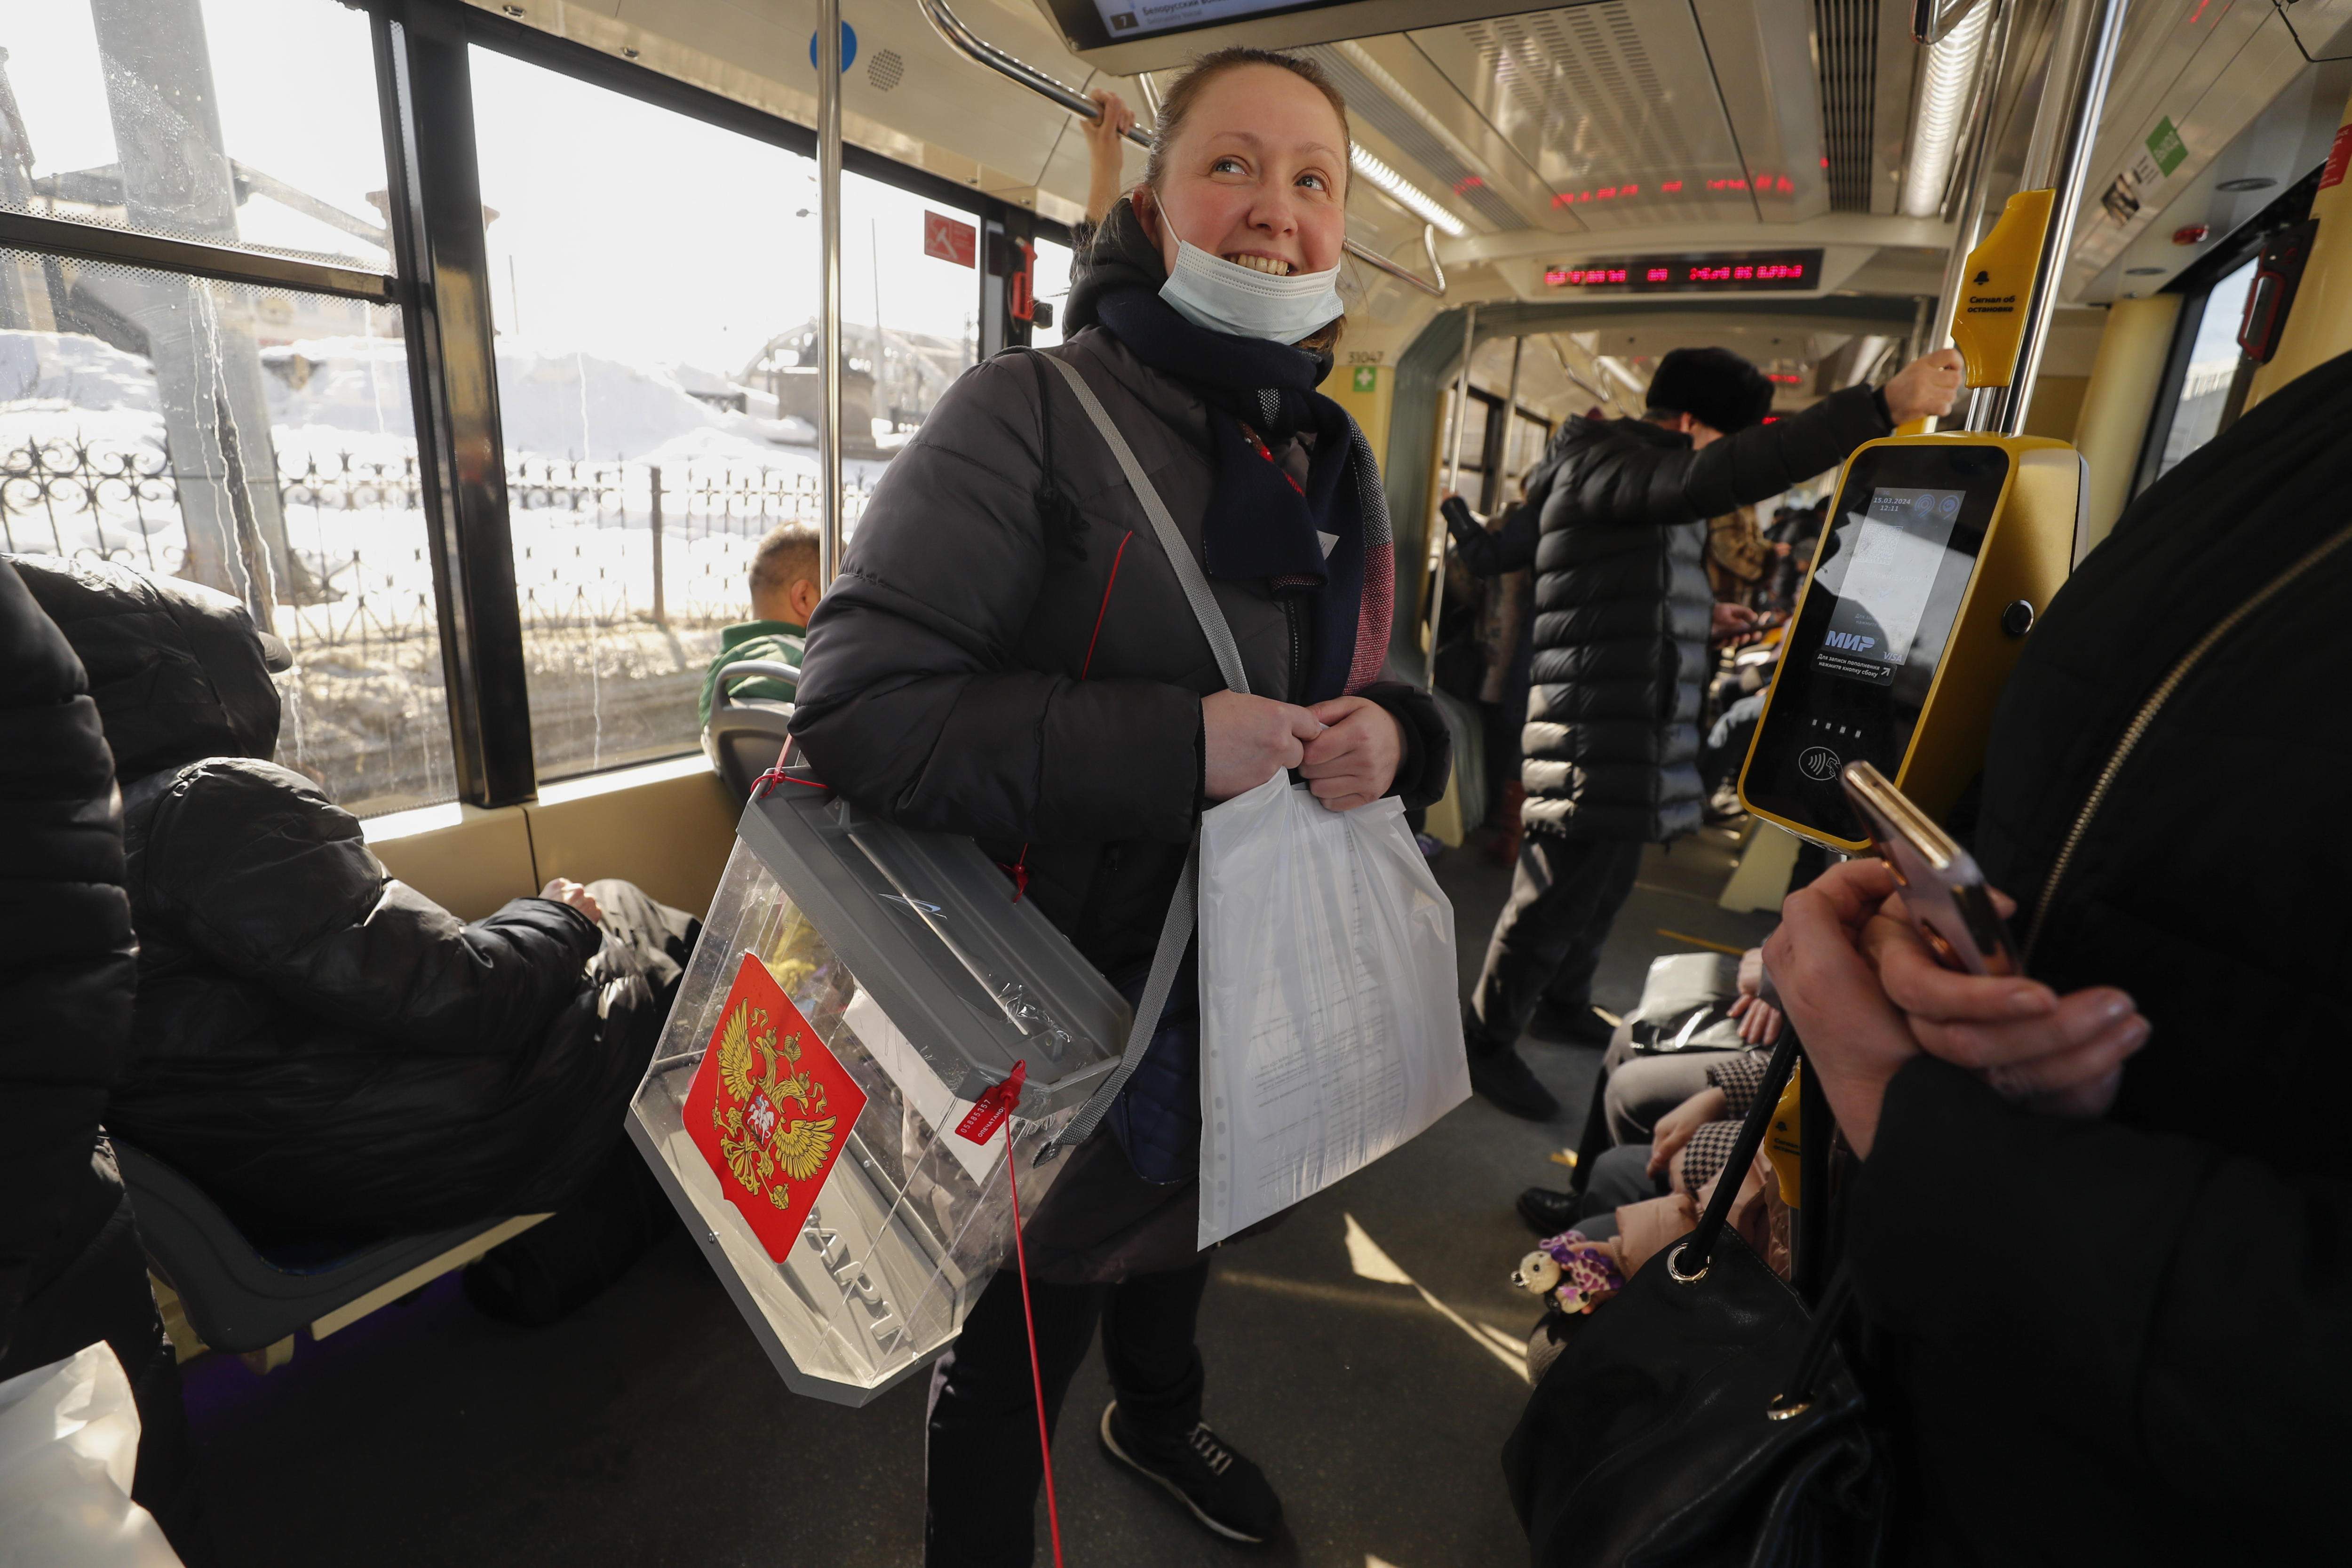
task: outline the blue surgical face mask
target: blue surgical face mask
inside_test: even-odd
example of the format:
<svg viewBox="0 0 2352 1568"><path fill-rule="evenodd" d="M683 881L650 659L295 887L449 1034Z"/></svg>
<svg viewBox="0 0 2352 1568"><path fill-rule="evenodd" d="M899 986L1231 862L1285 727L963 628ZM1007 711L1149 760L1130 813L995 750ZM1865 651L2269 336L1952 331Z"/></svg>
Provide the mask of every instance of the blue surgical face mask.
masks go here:
<svg viewBox="0 0 2352 1568"><path fill-rule="evenodd" d="M1160 296L1187 320L1208 330L1293 345L1340 316L1345 310L1336 286L1338 266L1322 272L1276 277L1226 260L1179 238L1177 260Z"/></svg>

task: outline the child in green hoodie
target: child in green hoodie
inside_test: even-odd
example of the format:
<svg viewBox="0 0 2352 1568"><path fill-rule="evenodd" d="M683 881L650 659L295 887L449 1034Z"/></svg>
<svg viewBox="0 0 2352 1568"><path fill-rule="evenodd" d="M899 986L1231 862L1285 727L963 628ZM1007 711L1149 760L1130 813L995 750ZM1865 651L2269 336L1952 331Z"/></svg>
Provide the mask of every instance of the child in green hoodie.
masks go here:
<svg viewBox="0 0 2352 1568"><path fill-rule="evenodd" d="M720 650L709 667L698 702L699 721L707 726L715 700L720 671L728 665L745 660L775 660L798 668L802 659L806 624L820 597L818 542L814 531L803 524L785 523L772 530L760 542L749 576L753 620L724 628ZM731 689L734 697L789 702L794 699L795 684L780 679L756 678L738 681Z"/></svg>

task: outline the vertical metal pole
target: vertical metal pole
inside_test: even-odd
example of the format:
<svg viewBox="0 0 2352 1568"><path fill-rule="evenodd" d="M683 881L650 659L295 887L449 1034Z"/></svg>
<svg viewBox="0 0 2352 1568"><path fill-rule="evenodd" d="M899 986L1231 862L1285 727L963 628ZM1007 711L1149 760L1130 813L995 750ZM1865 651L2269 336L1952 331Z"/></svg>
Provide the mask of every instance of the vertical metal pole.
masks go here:
<svg viewBox="0 0 2352 1568"><path fill-rule="evenodd" d="M2063 80L2065 91L2045 93L2023 173L2022 188L2053 190L2050 224L2034 275L2033 289L2013 378L1996 401L1992 428L2010 437L2023 434L2075 227L2075 219L2120 42L2128 0L2070 0L2052 58L2053 86Z"/></svg>
<svg viewBox="0 0 2352 1568"><path fill-rule="evenodd" d="M1820 1083L1820 1075L1805 1061L1799 1066L1800 1204L1792 1218L1794 1288L1809 1306L1818 1304L1833 1269L1834 1246L1832 1236L1831 1170L1835 1122Z"/></svg>
<svg viewBox="0 0 2352 1568"><path fill-rule="evenodd" d="M1496 454L1484 490L1482 510L1492 512L1507 500L1504 487L1508 483L1511 457L1511 440L1520 376L1525 338L1514 337L1511 365L1499 438L1490 438L1489 447Z"/></svg>
<svg viewBox="0 0 2352 1568"><path fill-rule="evenodd" d="M1475 321L1477 307L1475 302L1465 307L1463 344L1449 442L1449 458L1446 488L1449 492L1458 494L1460 471L1466 424L1466 409L1469 398L1472 363L1475 342Z"/></svg>
<svg viewBox="0 0 2352 1568"><path fill-rule="evenodd" d="M818 121L821 302L819 325L820 384L818 430L819 480L821 490L820 586L828 586L838 570L843 537L842 394L843 346L841 339L842 286L840 257L843 144L841 124L841 23L839 0L819 0L817 26Z"/></svg>
<svg viewBox="0 0 2352 1568"><path fill-rule="evenodd" d="M667 628L664 542L663 484L661 466L649 464L650 489L650 514L649 528L652 570L652 621L657 626Z"/></svg>
<svg viewBox="0 0 2352 1568"><path fill-rule="evenodd" d="M1475 344L1476 302L1465 306L1463 347L1453 415L1446 491L1458 495L1462 454L1468 405L1472 360ZM1445 555L1450 536L1442 518L1432 528L1431 547L1425 565L1429 584L1425 638L1425 684L1434 689L1434 662L1444 593Z"/></svg>

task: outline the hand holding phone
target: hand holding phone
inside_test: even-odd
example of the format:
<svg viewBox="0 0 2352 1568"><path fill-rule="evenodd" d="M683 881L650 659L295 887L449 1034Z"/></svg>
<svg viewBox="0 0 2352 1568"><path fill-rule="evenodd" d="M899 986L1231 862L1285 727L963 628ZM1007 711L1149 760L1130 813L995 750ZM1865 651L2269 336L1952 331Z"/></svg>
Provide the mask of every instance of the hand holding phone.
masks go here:
<svg viewBox="0 0 2352 1568"><path fill-rule="evenodd" d="M1946 967L1972 974L2005 977L2023 975L2024 970L1980 870L1969 854L1868 762L1848 763L1840 775L1845 793L1864 824L1874 847L1901 889L1905 910L1925 942Z"/></svg>

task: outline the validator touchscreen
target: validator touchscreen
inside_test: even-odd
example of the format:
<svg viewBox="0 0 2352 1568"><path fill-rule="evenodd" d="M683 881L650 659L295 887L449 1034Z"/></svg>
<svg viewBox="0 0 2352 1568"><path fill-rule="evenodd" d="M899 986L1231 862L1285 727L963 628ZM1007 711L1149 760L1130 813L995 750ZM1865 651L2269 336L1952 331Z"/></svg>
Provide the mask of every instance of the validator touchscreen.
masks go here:
<svg viewBox="0 0 2352 1568"><path fill-rule="evenodd" d="M1783 667L1742 779L1743 795L1752 805L1791 823L1809 824L1849 841L1863 836L1837 779L1845 763L1868 760L1890 778L1897 777L1943 658L2011 464L1999 448L1957 442L1872 447L1858 455L1839 489L1815 572L1787 640Z"/></svg>
<svg viewBox="0 0 2352 1568"><path fill-rule="evenodd" d="M1819 582L1837 598L1813 663L1831 674L1887 687L1908 658L1964 498L1960 490L1885 487L1871 491L1865 512L1845 518L1851 543L1824 564Z"/></svg>

